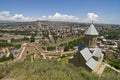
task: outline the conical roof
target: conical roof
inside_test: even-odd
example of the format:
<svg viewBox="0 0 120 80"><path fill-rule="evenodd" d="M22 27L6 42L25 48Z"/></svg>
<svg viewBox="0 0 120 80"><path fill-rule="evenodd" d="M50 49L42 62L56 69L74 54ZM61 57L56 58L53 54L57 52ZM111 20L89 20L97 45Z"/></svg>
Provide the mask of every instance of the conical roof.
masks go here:
<svg viewBox="0 0 120 80"><path fill-rule="evenodd" d="M92 23L89 28L86 30L84 34L87 35L98 35L98 33L96 29Z"/></svg>

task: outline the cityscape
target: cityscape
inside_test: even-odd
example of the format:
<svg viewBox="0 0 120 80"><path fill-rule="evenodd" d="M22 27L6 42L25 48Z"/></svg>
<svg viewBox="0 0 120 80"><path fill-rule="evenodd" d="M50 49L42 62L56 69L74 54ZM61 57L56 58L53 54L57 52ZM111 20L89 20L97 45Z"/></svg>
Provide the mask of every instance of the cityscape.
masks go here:
<svg viewBox="0 0 120 80"><path fill-rule="evenodd" d="M119 0L112 0L108 1L100 0L102 1L90 0L92 1L86 0L71 1L65 0L67 1L61 0L60 1L54 0L43 0L45 1L39 0L34 1L22 0L18 1L14 0L11 1L7 0L1 0L0 3L0 80L119 80L120 78L120 17Z"/></svg>

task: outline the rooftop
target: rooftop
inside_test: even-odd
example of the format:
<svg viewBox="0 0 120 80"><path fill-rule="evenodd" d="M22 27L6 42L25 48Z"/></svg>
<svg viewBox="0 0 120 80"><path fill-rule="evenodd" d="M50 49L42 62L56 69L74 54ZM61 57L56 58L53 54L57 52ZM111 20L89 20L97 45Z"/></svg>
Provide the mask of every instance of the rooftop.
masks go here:
<svg viewBox="0 0 120 80"><path fill-rule="evenodd" d="M86 30L84 34L87 35L98 35L98 33L96 29L92 23L89 28Z"/></svg>
<svg viewBox="0 0 120 80"><path fill-rule="evenodd" d="M96 65L97 67L98 62L92 58L87 62L86 61L86 66L87 64L89 68L93 70L94 68L95 70Z"/></svg>
<svg viewBox="0 0 120 80"><path fill-rule="evenodd" d="M80 51L80 52L86 61L88 61L92 56L92 55L88 48L84 48L84 49Z"/></svg>

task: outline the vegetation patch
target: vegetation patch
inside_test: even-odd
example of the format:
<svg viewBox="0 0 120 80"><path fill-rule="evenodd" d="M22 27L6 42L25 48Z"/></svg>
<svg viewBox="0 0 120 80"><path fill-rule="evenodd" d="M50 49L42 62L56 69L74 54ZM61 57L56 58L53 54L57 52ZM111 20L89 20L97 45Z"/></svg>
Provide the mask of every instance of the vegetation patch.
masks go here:
<svg viewBox="0 0 120 80"><path fill-rule="evenodd" d="M2 62L12 60L14 59L14 57L12 53L10 53L8 57L4 56L0 58L0 62Z"/></svg>
<svg viewBox="0 0 120 80"><path fill-rule="evenodd" d="M119 80L120 78L120 74L116 72L108 67L106 67L102 75L103 80Z"/></svg>
<svg viewBox="0 0 120 80"><path fill-rule="evenodd" d="M6 64L0 65L0 79L7 79L11 78L17 80L111 80L109 79L113 80L119 80L120 78L120 76L117 76L116 78L116 74L112 74L106 71L105 75L106 74L108 75L100 77L98 75L91 73L87 71L83 68L79 67L76 67L71 64L67 63L63 64L59 61L54 59L55 60L51 59L53 60L36 60L33 62L26 60L28 61L21 61L9 64ZM114 79L113 78L113 76L115 76Z"/></svg>

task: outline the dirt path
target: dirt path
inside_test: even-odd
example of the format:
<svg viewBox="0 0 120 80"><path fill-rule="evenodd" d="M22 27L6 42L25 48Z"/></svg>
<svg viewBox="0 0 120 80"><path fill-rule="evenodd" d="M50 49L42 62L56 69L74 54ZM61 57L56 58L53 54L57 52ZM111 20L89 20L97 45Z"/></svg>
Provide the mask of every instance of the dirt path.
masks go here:
<svg viewBox="0 0 120 80"><path fill-rule="evenodd" d="M104 63L102 63L100 67L96 73L100 76L101 76L104 71L105 68L108 67L113 70L119 73L120 73L120 70L117 69L113 67L108 64Z"/></svg>
<svg viewBox="0 0 120 80"><path fill-rule="evenodd" d="M15 61L18 60L20 60L26 48L25 45L26 47L27 43L24 43L21 48L23 50L19 53L18 58L17 57Z"/></svg>
<svg viewBox="0 0 120 80"><path fill-rule="evenodd" d="M106 66L105 63L102 63L99 69L96 73L97 73L100 77L103 72Z"/></svg>
<svg viewBox="0 0 120 80"><path fill-rule="evenodd" d="M23 48L18 58L18 60L20 60L26 48L27 47L23 47Z"/></svg>
<svg viewBox="0 0 120 80"><path fill-rule="evenodd" d="M117 69L113 67L108 64L105 64L106 66L119 73L120 73L120 70Z"/></svg>

